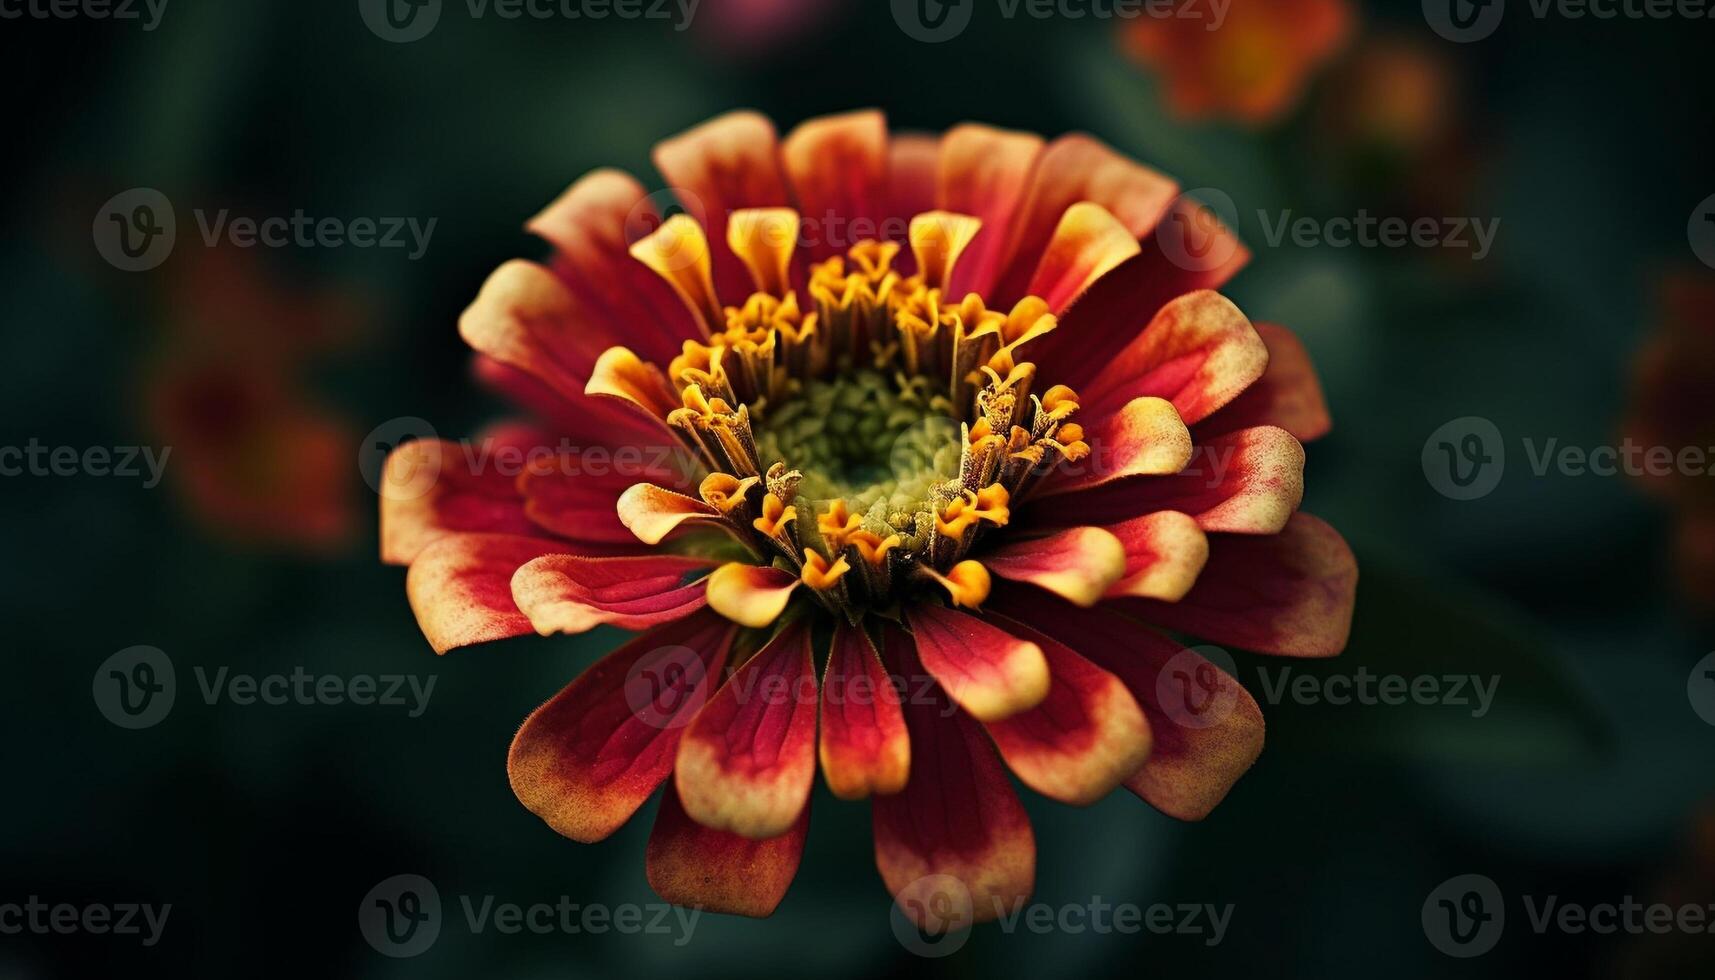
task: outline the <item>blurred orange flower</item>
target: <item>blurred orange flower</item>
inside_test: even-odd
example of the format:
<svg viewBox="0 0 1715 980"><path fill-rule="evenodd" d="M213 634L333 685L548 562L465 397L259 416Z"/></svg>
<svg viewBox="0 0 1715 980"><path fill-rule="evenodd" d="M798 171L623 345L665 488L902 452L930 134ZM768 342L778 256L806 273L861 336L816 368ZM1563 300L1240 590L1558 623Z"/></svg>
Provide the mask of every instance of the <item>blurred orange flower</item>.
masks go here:
<svg viewBox="0 0 1715 980"><path fill-rule="evenodd" d="M1175 5L1173 13L1128 20L1122 40L1128 54L1161 76L1170 110L1184 118L1228 117L1253 126L1272 123L1296 104L1313 72L1341 50L1352 32L1354 16L1346 0L1234 0L1224 20L1214 19L1207 4L1188 0Z"/></svg>

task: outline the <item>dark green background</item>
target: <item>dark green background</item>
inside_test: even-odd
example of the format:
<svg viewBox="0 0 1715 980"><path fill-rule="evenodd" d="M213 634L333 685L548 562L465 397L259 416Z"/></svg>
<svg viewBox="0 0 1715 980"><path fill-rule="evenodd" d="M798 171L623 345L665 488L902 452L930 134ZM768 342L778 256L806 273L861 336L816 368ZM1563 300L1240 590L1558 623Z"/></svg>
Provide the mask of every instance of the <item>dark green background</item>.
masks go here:
<svg viewBox="0 0 1715 980"><path fill-rule="evenodd" d="M119 938L0 936L0 977L308 975L482 977L945 973L1273 976L1618 976L1637 940L1530 935L1516 896L1650 900L1684 857L1696 809L1715 797L1715 732L1689 709L1684 684L1711 637L1676 604L1667 561L1668 517L1622 479L1531 477L1521 461L1493 496L1462 504L1435 494L1418 464L1424 438L1447 419L1480 414L1508 434L1591 446L1616 439L1629 358L1656 317L1652 285L1667 269L1699 267L1686 242L1686 218L1710 191L1711 91L1701 72L1715 23L1535 20L1516 11L1493 39L1457 48L1430 35L1414 2L1368 6L1362 26L1436 44L1459 70L1480 170L1461 213L1502 219L1498 245L1482 264L1408 250L1268 248L1254 219L1240 224L1257 257L1228 291L1248 314L1298 329L1316 357L1335 414L1335 434L1311 450L1307 507L1347 533L1365 569L1352 650L1327 670L1498 674L1502 704L1481 721L1448 709L1267 707L1271 741L1261 761L1206 823L1179 826L1123 792L1084 812L1027 797L1039 840L1037 901L1235 904L1233 929L1218 948L1188 936L1009 935L985 926L950 960L917 961L893 939L864 809L818 793L804 868L778 913L767 922L707 917L683 949L647 936L472 936L457 919L454 895L495 895L500 902L650 902L642 853L654 805L606 843L584 847L558 838L512 799L502 763L516 723L620 636L515 640L436 659L414 626L398 570L375 561L373 500L351 455L350 493L366 524L335 560L296 558L223 543L187 517L170 489L97 478L0 480L5 638L0 689L0 901L172 902L165 939L153 950ZM262 257L287 283L344 289L368 304L367 341L319 369L313 385L362 432L397 416L422 416L456 439L504 411L470 383L454 320L488 272L507 257L540 254L520 224L587 168L615 164L647 176L652 141L735 106L762 108L786 127L821 112L878 104L899 127L938 130L968 118L1053 134L1083 128L1196 187L1222 187L1245 208L1328 216L1390 211L1385 188L1333 177L1328 149L1301 113L1266 133L1167 119L1152 81L1123 61L1104 25L981 16L959 41L931 49L901 35L883 3L864 0L786 47L740 56L662 24L471 21L455 2L427 40L387 45L365 30L353 2L172 0L161 26L0 21L7 127L0 444L117 445L148 439L136 410L139 367L163 327L157 284L196 241L192 205L268 214L436 216L440 222L421 262L387 250L281 250ZM377 708L204 706L195 696L192 666L240 670L438 674L433 704L421 719ZM180 250L160 271L127 276L100 263L88 233L98 203L136 185L160 188L179 204ZM1511 896L1508 935L1486 958L1455 963L1431 948L1418 922L1423 897L1446 877L1488 874ZM386 961L359 937L355 907L372 884L404 871L434 879L450 911L437 946L416 960ZM91 703L91 673L110 653L139 643L163 647L179 666L179 704L164 724L138 733L114 728ZM1691 949L1706 970L1715 946L1705 935Z"/></svg>

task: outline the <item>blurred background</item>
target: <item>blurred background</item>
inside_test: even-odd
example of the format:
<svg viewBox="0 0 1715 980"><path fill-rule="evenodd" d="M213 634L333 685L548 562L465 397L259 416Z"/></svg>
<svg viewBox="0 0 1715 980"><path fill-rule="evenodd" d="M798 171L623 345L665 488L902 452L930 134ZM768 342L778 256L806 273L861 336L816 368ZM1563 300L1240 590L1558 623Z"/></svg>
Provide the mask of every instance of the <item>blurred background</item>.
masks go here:
<svg viewBox="0 0 1715 980"><path fill-rule="evenodd" d="M1715 91L1692 78L1715 22L1686 16L1575 18L1561 8L1408 2L1200 0L1147 17L1067 16L1116 7L1068 0L1044 16L999 0L708 0L645 17L502 17L504 6L448 0L427 33L358 0L172 0L165 6L0 2L0 75L10 96L0 283L5 319L0 445L39 455L0 479L7 661L0 693L0 903L172 904L157 940L24 929L0 932L0 978L187 975L419 977L742 976L787 965L825 976L1057 972L1301 976L1708 976L1715 934L1533 930L1528 907L1715 903L1715 484L1704 469L1654 480L1533 464L1546 447L1715 446L1715 189L1707 144ZM921 958L896 936L872 857L867 808L816 793L814 826L798 880L772 920L702 916L693 935L474 932L459 902L652 904L642 857L654 805L603 845L562 840L513 800L503 763L515 725L622 635L521 639L435 658L404 601L404 573L376 559L376 445L410 435L466 436L508 411L474 383L454 322L491 268L542 251L521 224L587 169L615 164L660 185L647 156L653 142L733 107L757 107L787 129L809 115L882 106L897 129L938 131L966 119L1052 134L1085 129L1231 211L1255 259L1226 291L1252 318L1290 325L1311 348L1334 414L1334 435L1311 447L1306 507L1346 533L1363 567L1353 642L1345 657L1294 673L1478 679L1498 683L1493 705L1268 703L1253 658L1234 653L1270 724L1264 757L1206 822L1181 826L1123 792L1082 811L1024 794L1039 837L1037 903L1232 906L1225 936L978 928L950 956ZM205 702L204 679L308 673L434 681L424 706ZM229 217L411 218L402 247L208 245L198 223ZM446 908L439 938L413 959L384 957L359 931L356 910L377 883L404 873L429 878ZM1505 934L1482 956L1452 959L1427 928L1437 889L1461 874L1487 877L1505 898ZM177 678L171 712L132 729L99 692L111 656L156 647ZM1475 492L1451 482L1439 443L1461 445L1482 419L1506 449L1505 470ZM1432 240L1392 246L1329 233L1364 216L1432 220ZM115 214L161 218L174 213L177 243L163 259L116 235ZM969 18L955 38L926 44L913 11ZM91 460L90 448L150 447L125 476Z"/></svg>

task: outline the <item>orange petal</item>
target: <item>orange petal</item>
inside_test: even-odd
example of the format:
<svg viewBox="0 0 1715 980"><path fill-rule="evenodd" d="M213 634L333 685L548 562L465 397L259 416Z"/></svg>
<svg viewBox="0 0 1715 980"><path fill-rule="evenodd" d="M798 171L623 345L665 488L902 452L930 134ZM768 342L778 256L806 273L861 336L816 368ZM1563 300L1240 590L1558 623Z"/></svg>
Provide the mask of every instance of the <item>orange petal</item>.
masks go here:
<svg viewBox="0 0 1715 980"><path fill-rule="evenodd" d="M932 288L941 288L946 285L963 252L980 230L980 222L973 217L942 211L934 211L915 216L910 223L909 238L919 271L926 285Z"/></svg>
<svg viewBox="0 0 1715 980"><path fill-rule="evenodd" d="M640 541L650 545L658 544L685 523L726 526L719 510L702 501L645 482L629 487L617 501L617 512L621 521Z"/></svg>
<svg viewBox="0 0 1715 980"><path fill-rule="evenodd" d="M1278 426L1291 434L1302 443L1319 439L1331 429L1331 419L1313 363L1301 340L1288 329L1274 324L1256 323L1254 327L1268 350L1268 365L1262 377L1226 406L1198 425L1195 433L1201 439L1260 425Z"/></svg>
<svg viewBox="0 0 1715 980"><path fill-rule="evenodd" d="M1293 656L1322 657L1337 655L1344 648L1350 632L1358 574L1355 557L1337 531L1318 519L1302 512L1293 515L1279 535L1223 535L1212 541L1210 559L1192 590L1176 603L1131 598L1115 600L1117 608L1140 619L1213 642L1252 651Z"/></svg>
<svg viewBox="0 0 1715 980"><path fill-rule="evenodd" d="M787 892L799 866L809 823L809 808L807 804L789 832L774 838L759 841L703 826L687 816L675 786L669 785L663 796L646 850L646 876L653 891L670 904L713 912L761 918L771 915Z"/></svg>
<svg viewBox="0 0 1715 980"><path fill-rule="evenodd" d="M511 590L511 578L520 567L539 556L564 551L566 542L506 534L450 534L433 541L414 558L407 574L407 596L420 628L436 653L446 653L451 649L533 633L531 623L515 604Z"/></svg>
<svg viewBox="0 0 1715 980"><path fill-rule="evenodd" d="M1118 677L1098 667L1068 647L1018 622L996 616L990 618L1014 635L1030 640L1045 652L1052 678L1047 699L1035 708L986 727L1006 763L1025 784L1045 796L1072 805L1091 805L1138 772L1150 754L1151 730L1140 707Z"/></svg>
<svg viewBox="0 0 1715 980"><path fill-rule="evenodd" d="M1045 495L1061 494L1098 487L1131 477L1159 476L1181 472L1192 457L1193 448L1189 431L1172 404L1160 398L1140 397L1127 404L1120 410L1086 427L1086 437L1092 448L1090 455L1075 463L1063 463L1039 492ZM1070 499L1066 502L1052 502L1041 505L1048 508L1072 506Z"/></svg>
<svg viewBox="0 0 1715 980"><path fill-rule="evenodd" d="M1055 593L1080 606L1094 605L1109 587L1122 577L1126 570L1126 551L1121 541L1108 531L1092 527L1076 527L1042 537L1009 540L1003 547L982 557L983 563L993 575L1029 583Z"/></svg>
<svg viewBox="0 0 1715 980"><path fill-rule="evenodd" d="M956 297L972 292L990 296L1017 209L1026 194L1034 167L1045 143L1037 134L1002 130L978 124L963 124L948 131L942 141L939 162L937 207L949 211L972 215L982 222L982 228L954 275L950 293Z"/></svg>
<svg viewBox="0 0 1715 980"><path fill-rule="evenodd" d="M812 261L843 254L861 239L881 239L880 223L886 192L888 168L888 137L885 115L875 109L809 119L796 128L781 144L781 160L802 212L815 231L808 243Z"/></svg>
<svg viewBox="0 0 1715 980"><path fill-rule="evenodd" d="M584 632L606 623L628 630L642 630L683 618L705 606L705 579L684 584L687 576L710 569L715 563L704 559L665 555L605 558L592 558L555 553L538 558L519 568L512 579L512 594L517 605L539 634Z"/></svg>
<svg viewBox="0 0 1715 980"><path fill-rule="evenodd" d="M635 406L651 417L663 420L681 405L659 366L643 362L634 352L624 347L613 347L602 353L584 390L587 395L615 398Z"/></svg>
<svg viewBox="0 0 1715 980"><path fill-rule="evenodd" d="M981 728L947 702L944 692L932 686L918 690L915 684L903 710L910 738L911 777L902 793L873 799L872 816L877 866L899 909L922 928L948 927L946 910L950 896L970 911L974 921L989 921L1022 903L1034 888L1035 840L1024 810ZM921 677L922 667L910 650L911 640L889 626L883 635L894 669L908 678Z"/></svg>
<svg viewBox="0 0 1715 980"><path fill-rule="evenodd" d="M710 606L725 617L750 628L764 628L772 624L785 609L801 579L781 569L733 561L722 566L710 575L708 582L708 598Z"/></svg>
<svg viewBox="0 0 1715 980"><path fill-rule="evenodd" d="M687 813L701 825L761 841L790 831L806 807L815 771L817 694L809 625L800 622L789 625L730 678L695 718L680 743L674 781Z"/></svg>
<svg viewBox="0 0 1715 980"><path fill-rule="evenodd" d="M507 765L511 785L520 802L560 833L583 843L601 840L623 825L670 773L682 729L705 702L721 671L737 627L706 609L643 634L595 664L526 719L511 746Z"/></svg>
<svg viewBox="0 0 1715 980"><path fill-rule="evenodd" d="M1183 820L1201 820L1213 810L1261 754L1264 741L1264 720L1255 700L1239 683L1194 652L1147 627L1104 606L1082 611L1040 591L1005 585L996 599L1009 615L1030 623L1120 679L1146 714L1153 738L1151 753L1141 769L1126 781L1127 788L1169 816ZM1183 699L1193 695L1200 699L1195 706ZM1178 703L1163 704L1164 694Z"/></svg>
<svg viewBox="0 0 1715 980"><path fill-rule="evenodd" d="M631 254L667 282L699 322L704 336L720 331L724 326L724 313L712 277L712 261L709 241L697 220L685 214L677 214L670 217L655 231L632 245Z"/></svg>
<svg viewBox="0 0 1715 980"><path fill-rule="evenodd" d="M853 801L874 794L890 795L904 788L909 774L909 740L901 710L899 694L866 632L842 620L836 624L830 655L824 672L819 754L824 779L836 797Z"/></svg>
<svg viewBox="0 0 1715 980"><path fill-rule="evenodd" d="M1044 299L1055 314L1062 312L1098 279L1141 251L1136 238L1113 215L1097 204L1080 202L1067 209L1043 255L1028 289L1028 294Z"/></svg>
<svg viewBox="0 0 1715 980"><path fill-rule="evenodd" d="M937 137L920 133L894 134L891 141L888 180L888 208L884 219L883 238L903 242L910 217L936 208L936 173L941 157L941 142Z"/></svg>
<svg viewBox="0 0 1715 980"><path fill-rule="evenodd" d="M660 221L644 187L628 173L604 168L585 175L527 224L527 229L553 244L558 249L551 266L567 288L591 314L571 339L587 350L590 364L604 349L624 342L648 360L665 363L678 354L683 341L700 335L695 321L664 280L638 265L629 252L630 240Z"/></svg>
<svg viewBox="0 0 1715 980"><path fill-rule="evenodd" d="M782 298L791 290L790 273L800 231L799 213L789 208L743 209L733 214L728 229L728 245L750 271L757 291Z"/></svg>
<svg viewBox="0 0 1715 980"><path fill-rule="evenodd" d="M722 115L655 146L654 162L687 209L700 221L711 241L727 240L727 215L744 208L792 206L792 201L779 160L779 143L773 123L754 111L738 111ZM748 294L750 276L736 257L721 251L713 257L717 295L740 297Z"/></svg>
<svg viewBox="0 0 1715 980"><path fill-rule="evenodd" d="M1269 352L1246 317L1229 300L1210 290L1182 296L1161 309L1146 329L1081 392L1085 409L1094 413L1143 395L1170 399L1187 425L1197 423L1236 398L1265 373Z"/></svg>
<svg viewBox="0 0 1715 980"><path fill-rule="evenodd" d="M1177 185L1169 178L1127 158L1089 136L1076 134L1057 139L1040 154L1028 190L1019 208L1000 277L990 305L1005 308L1021 297L1067 209L1084 200L1102 206L1126 228L1135 241L1153 229L1176 197Z"/></svg>
<svg viewBox="0 0 1715 980"><path fill-rule="evenodd" d="M981 721L997 721L1038 705L1048 693L1049 670L1042 650L1033 643L1018 639L971 615L934 605L914 605L906 613L922 663L956 703Z"/></svg>

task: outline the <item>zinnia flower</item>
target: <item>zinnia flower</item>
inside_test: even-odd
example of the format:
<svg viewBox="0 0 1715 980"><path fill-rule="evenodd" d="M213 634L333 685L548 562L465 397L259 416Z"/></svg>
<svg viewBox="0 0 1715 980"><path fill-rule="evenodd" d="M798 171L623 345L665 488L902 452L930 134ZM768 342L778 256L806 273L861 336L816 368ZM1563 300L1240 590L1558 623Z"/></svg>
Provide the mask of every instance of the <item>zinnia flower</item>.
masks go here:
<svg viewBox="0 0 1715 980"><path fill-rule="evenodd" d="M1349 633L1357 569L1338 533L1300 512L1305 440L1329 424L1305 349L1283 328L1255 326L1215 291L1247 258L1239 243L1177 202L1174 182L1081 135L1056 140L965 124L938 138L890 136L878 111L811 120L782 141L761 115L732 113L659 145L655 163L691 209L630 240L651 200L635 179L608 169L585 176L529 225L557 249L547 265L515 260L495 271L459 324L490 378L520 394L556 432L509 426L472 448L417 441L393 454L382 509L383 558L410 565L407 593L436 651L518 635L580 632L604 623L642 632L528 716L510 749L509 778L520 801L560 833L585 843L605 839L666 783L646 858L651 885L670 902L764 916L781 901L800 860L816 768L838 799L872 798L876 863L901 907L923 924L950 875L980 920L1032 891L1036 842L1006 772L1055 801L1087 805L1121 785L1178 819L1203 818L1261 752L1263 718L1246 691L1163 629L1267 654L1333 656ZM1217 235L1196 250L1220 261L1176 262L1151 232L1164 223ZM1162 700L1190 676L1195 706L1220 697L1231 709L1199 719ZM479 465L562 437L571 450L535 453L517 476Z"/></svg>
<svg viewBox="0 0 1715 980"><path fill-rule="evenodd" d="M1170 14L1137 17L1127 21L1121 41L1128 54L1160 75L1169 108L1183 118L1227 117L1249 125L1268 125L1294 106L1314 72L1341 49L1351 33L1354 17L1347 0L1242 0L1232 3L1225 21L1216 27L1209 4L1188 0Z"/></svg>

